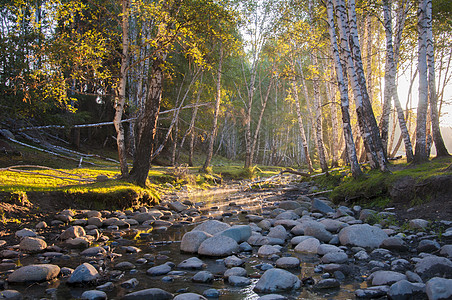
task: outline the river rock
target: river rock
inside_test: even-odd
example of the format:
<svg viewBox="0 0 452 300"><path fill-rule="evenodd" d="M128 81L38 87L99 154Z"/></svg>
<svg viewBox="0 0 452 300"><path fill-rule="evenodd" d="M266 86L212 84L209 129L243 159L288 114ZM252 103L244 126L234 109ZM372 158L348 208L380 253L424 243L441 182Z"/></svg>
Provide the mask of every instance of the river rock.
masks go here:
<svg viewBox="0 0 452 300"><path fill-rule="evenodd" d="M0 299L17 300L22 300L23 298L22 294L19 292L15 290L2 290L4 291L0 291Z"/></svg>
<svg viewBox="0 0 452 300"><path fill-rule="evenodd" d="M304 229L304 233L305 235L314 237L323 242L327 242L331 240L332 236L330 232L326 230L324 225L321 223L314 221L306 221L308 222L303 222L302 225Z"/></svg>
<svg viewBox="0 0 452 300"><path fill-rule="evenodd" d="M189 208L189 206L181 203L182 202L176 201L168 203L168 207L173 210L177 212L181 212Z"/></svg>
<svg viewBox="0 0 452 300"><path fill-rule="evenodd" d="M206 232L212 235L214 235L231 227L229 224L215 220L209 220L195 227L193 230L197 230Z"/></svg>
<svg viewBox="0 0 452 300"><path fill-rule="evenodd" d="M417 248L418 252L425 252L429 253L434 252L440 249L440 247L441 247L437 241L425 239L420 241L418 246Z"/></svg>
<svg viewBox="0 0 452 300"><path fill-rule="evenodd" d="M424 230L425 229L428 227L429 223L427 220L421 219L412 219L411 221L410 219L408 226L412 229Z"/></svg>
<svg viewBox="0 0 452 300"><path fill-rule="evenodd" d="M329 289L340 288L340 283L337 279L331 278L327 278L329 279L323 279L316 283L314 286L315 289Z"/></svg>
<svg viewBox="0 0 452 300"><path fill-rule="evenodd" d="M319 212L323 214L334 213L334 209L332 208L327 204L323 201L316 198L314 198L311 203L311 210L314 212Z"/></svg>
<svg viewBox="0 0 452 300"><path fill-rule="evenodd" d="M420 277L424 280L434 277L441 277L452 278L452 262L448 259L444 257L440 257L432 255L430 255L423 258L418 262L416 264L415 268L415 272L420 275Z"/></svg>
<svg viewBox="0 0 452 300"><path fill-rule="evenodd" d="M372 282L370 283L374 286L386 285L390 285L398 281L407 279L405 274L402 274L397 272L380 270L373 273L369 276L368 280Z"/></svg>
<svg viewBox="0 0 452 300"><path fill-rule="evenodd" d="M321 262L326 264L333 263L341 264L347 262L348 258L347 254L345 252L341 251L342 252L331 252L326 254L321 258Z"/></svg>
<svg viewBox="0 0 452 300"><path fill-rule="evenodd" d="M27 237L36 237L37 235L33 230L26 228L20 230L15 233L15 236L21 239Z"/></svg>
<svg viewBox="0 0 452 300"><path fill-rule="evenodd" d="M71 238L66 240L66 243L69 247L74 248L88 248L91 242L87 237L78 237L76 238Z"/></svg>
<svg viewBox="0 0 452 300"><path fill-rule="evenodd" d="M349 226L347 223L336 220L330 219L325 219L320 221L320 223L324 225L326 230L330 231L328 232L336 233L341 230L341 229L346 227Z"/></svg>
<svg viewBox="0 0 452 300"><path fill-rule="evenodd" d="M322 256L328 253L341 252L343 252L344 251L340 248L334 245L326 244L322 244L318 247L317 252L317 254Z"/></svg>
<svg viewBox="0 0 452 300"><path fill-rule="evenodd" d="M198 258L196 257L191 257L179 263L177 267L180 269L197 270L201 269L206 266L204 262Z"/></svg>
<svg viewBox="0 0 452 300"><path fill-rule="evenodd" d="M279 247L275 246L267 245L262 245L258 250L258 256L261 257L268 257L274 255L279 255L281 252Z"/></svg>
<svg viewBox="0 0 452 300"><path fill-rule="evenodd" d="M405 242L404 241L400 236L392 236L394 237L389 237L382 241L381 248L387 249L393 251L391 250L400 251L407 251L408 249Z"/></svg>
<svg viewBox="0 0 452 300"><path fill-rule="evenodd" d="M192 231L185 233L181 241L181 251L191 253L197 253L200 246L202 242L208 238L212 237L212 235L207 233L207 232L196 230L192 230Z"/></svg>
<svg viewBox="0 0 452 300"><path fill-rule="evenodd" d="M131 270L136 268L136 266L130 262L126 261L124 261L119 263L114 266L114 269L124 271Z"/></svg>
<svg viewBox="0 0 452 300"><path fill-rule="evenodd" d="M317 252L318 247L320 246L320 242L318 239L311 237L301 242L294 248L295 252L304 253L316 254Z"/></svg>
<svg viewBox="0 0 452 300"><path fill-rule="evenodd" d="M48 227L47 223L43 221L40 221L37 225L36 223L35 229L42 230L40 229L44 229Z"/></svg>
<svg viewBox="0 0 452 300"><path fill-rule="evenodd" d="M167 262L167 263L149 268L146 272L147 275L154 276L158 276L165 275L171 271L172 269L172 264Z"/></svg>
<svg viewBox="0 0 452 300"><path fill-rule="evenodd" d="M452 299L452 280L450 279L440 278L438 277L434 277L429 280L426 285L426 292L429 300L441 300Z"/></svg>
<svg viewBox="0 0 452 300"><path fill-rule="evenodd" d="M206 300L208 299L203 296L195 293L182 293L184 294L180 294L173 298L173 300ZM153 299L155 298L150 298Z"/></svg>
<svg viewBox="0 0 452 300"><path fill-rule="evenodd" d="M216 235L220 235L229 237L233 239L238 243L240 243L248 240L251 235L252 231L250 226L248 225L235 225L222 231L216 234Z"/></svg>
<svg viewBox="0 0 452 300"><path fill-rule="evenodd" d="M426 289L426 285L422 283L412 283L407 280L401 280L391 285L389 289L388 294L389 299L395 300L414 299L420 299L424 298Z"/></svg>
<svg viewBox="0 0 452 300"><path fill-rule="evenodd" d="M244 277L247 276L247 270L241 267L233 267L233 268L226 270L223 276L226 278L228 278L230 276L240 276Z"/></svg>
<svg viewBox="0 0 452 300"><path fill-rule="evenodd" d="M212 282L214 278L214 276L211 272L205 271L198 271L192 278L192 280L193 282L204 283Z"/></svg>
<svg viewBox="0 0 452 300"><path fill-rule="evenodd" d="M296 257L280 257L275 263L277 268L286 269L290 269L299 268L300 266L300 260Z"/></svg>
<svg viewBox="0 0 452 300"><path fill-rule="evenodd" d="M275 294L269 294L258 298L257 300L282 300L287 299L286 297L281 295Z"/></svg>
<svg viewBox="0 0 452 300"><path fill-rule="evenodd" d="M102 300L107 299L107 295L105 292L98 290L88 290L90 291L86 291L81 295L81 299L84 300Z"/></svg>
<svg viewBox="0 0 452 300"><path fill-rule="evenodd" d="M56 265L50 264L37 264L35 265L30 265L22 267L16 270L8 276L8 282L13 283L36 282L46 281L51 280L57 277L60 272L60 268Z"/></svg>
<svg viewBox="0 0 452 300"><path fill-rule="evenodd" d="M97 227L98 228L102 227L103 225L103 220L101 218L97 217L92 217L88 219L87 222L88 225L93 225Z"/></svg>
<svg viewBox="0 0 452 300"><path fill-rule="evenodd" d="M254 289L257 293L271 293L296 289L299 289L301 286L301 282L298 277L291 273L285 270L277 268L273 268L266 271L258 281Z"/></svg>
<svg viewBox="0 0 452 300"><path fill-rule="evenodd" d="M72 226L67 229L60 235L60 239L65 240L72 238L82 237L86 235L85 230L80 226Z"/></svg>
<svg viewBox="0 0 452 300"><path fill-rule="evenodd" d="M264 230L268 231L271 227L272 226L270 221L265 219L263 220L262 220L256 225L259 227Z"/></svg>
<svg viewBox="0 0 452 300"><path fill-rule="evenodd" d="M228 277L228 283L233 286L246 286L252 283L249 278L240 276L239 276L232 275Z"/></svg>
<svg viewBox="0 0 452 300"><path fill-rule="evenodd" d="M151 299L156 300L169 300L173 299L173 295L170 293L158 288L152 288L148 289L142 290L131 293L130 293L122 297L122 300L147 300Z"/></svg>
<svg viewBox="0 0 452 300"><path fill-rule="evenodd" d="M388 238L388 235L381 229L377 227L366 224L356 224L344 228L339 232L338 236L340 241L342 245L346 245L355 246L366 248L376 248L380 246L384 240Z"/></svg>
<svg viewBox="0 0 452 300"><path fill-rule="evenodd" d="M47 248L47 243L43 240L39 238L31 237L26 237L21 240L21 241L19 245L19 249L23 251L30 252L40 252Z"/></svg>
<svg viewBox="0 0 452 300"><path fill-rule="evenodd" d="M80 255L85 256L106 256L107 252L103 247L98 246L96 247L91 247L87 249L86 249L80 253Z"/></svg>
<svg viewBox="0 0 452 300"><path fill-rule="evenodd" d="M299 217L298 213L297 215L293 210L287 210L289 211L285 211L279 214L274 218L277 220L297 220Z"/></svg>
<svg viewBox="0 0 452 300"><path fill-rule="evenodd" d="M220 292L218 290L211 288L212 289L208 289L203 292L203 295L208 298L219 298L220 296Z"/></svg>
<svg viewBox="0 0 452 300"><path fill-rule="evenodd" d="M443 245L445 246L441 247L440 254L449 258L452 258L452 245Z"/></svg>
<svg viewBox="0 0 452 300"><path fill-rule="evenodd" d="M91 264L87 263L83 263L83 264L78 266L74 271L68 280L68 283L72 284L79 283L87 283L92 282L98 278L99 277L99 273L98 272Z"/></svg>
<svg viewBox="0 0 452 300"><path fill-rule="evenodd" d="M304 235L304 226L303 224L299 224L299 225L294 226L291 230L290 232L294 235L296 236L300 236Z"/></svg>
<svg viewBox="0 0 452 300"><path fill-rule="evenodd" d="M278 226L271 228L267 236L273 238L284 240L287 238L287 232L283 225L278 225Z"/></svg>
<svg viewBox="0 0 452 300"><path fill-rule="evenodd" d="M294 210L302 206L296 201L290 200L285 200L287 201L282 201L279 205L280 208L287 210Z"/></svg>
<svg viewBox="0 0 452 300"><path fill-rule="evenodd" d="M227 268L237 267L242 266L245 262L246 261L234 255L233 255L224 259L224 263Z"/></svg>
<svg viewBox="0 0 452 300"><path fill-rule="evenodd" d="M203 241L199 247L198 254L208 256L220 257L224 256L228 256L238 251L239 247L237 242L233 239L229 237L225 236L213 236Z"/></svg>
<svg viewBox="0 0 452 300"><path fill-rule="evenodd" d="M128 280L121 283L120 286L126 289L133 289L138 286L139 282L136 278L132 278Z"/></svg>
<svg viewBox="0 0 452 300"><path fill-rule="evenodd" d="M389 291L389 286L385 285L381 286L375 286L364 289L358 289L354 292L356 297L361 299L362 298L371 299L378 298L386 296L388 291Z"/></svg>
<svg viewBox="0 0 452 300"><path fill-rule="evenodd" d="M102 216L102 215L99 211L93 210L89 210L91 211L85 211L83 215L87 218L96 217L101 218Z"/></svg>

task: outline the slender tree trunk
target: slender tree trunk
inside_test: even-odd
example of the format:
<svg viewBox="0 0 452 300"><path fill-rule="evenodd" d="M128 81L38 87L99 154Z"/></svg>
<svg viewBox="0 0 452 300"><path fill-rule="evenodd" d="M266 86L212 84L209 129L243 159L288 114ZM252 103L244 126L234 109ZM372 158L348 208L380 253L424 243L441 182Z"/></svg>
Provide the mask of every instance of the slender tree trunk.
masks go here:
<svg viewBox="0 0 452 300"><path fill-rule="evenodd" d="M359 41L357 29L357 21L355 5L355 0L348 0L348 8L350 31L350 42L357 76L358 83L361 90L362 101L364 110L364 120L367 124L370 133L372 137L372 146L377 156L379 168L384 172L388 171L386 154L381 139L378 126L373 111L367 90L366 80L364 74L361 52L359 45Z"/></svg>
<svg viewBox="0 0 452 300"><path fill-rule="evenodd" d="M254 153L256 149L256 145L258 138L261 125L263 116L269 97L271 89L273 83L273 79L272 78L270 82L268 85L265 97L263 102L262 103L262 107L259 116L258 120L254 134L252 142L251 153L250 161L253 163L254 157Z"/></svg>
<svg viewBox="0 0 452 300"><path fill-rule="evenodd" d="M436 149L437 157L449 156L449 154L444 143L441 133L439 123L439 118L437 102L437 98L435 78L435 67L434 50L434 46L432 30L432 0L427 0L426 14L427 24L427 49L428 81L430 111L431 115L432 129L433 140L435 144Z"/></svg>
<svg viewBox="0 0 452 300"><path fill-rule="evenodd" d="M210 167L211 161L213 154L213 150L215 138L217 134L218 128L218 118L221 100L221 77L223 58L223 46L220 41L220 53L216 84L216 99L213 122L212 131L209 138L209 142L207 154L205 162L203 168L204 171L207 171L208 167Z"/></svg>
<svg viewBox="0 0 452 300"><path fill-rule="evenodd" d="M418 19L418 58L419 80L419 93L417 113L416 131L415 162L420 162L427 161L428 159L426 148L426 121L428 101L428 83L427 56L426 50L427 46L427 19L426 14L427 4L427 0L419 0Z"/></svg>
<svg viewBox="0 0 452 300"><path fill-rule="evenodd" d="M332 122L332 145L331 150L332 158L331 167L334 168L339 166L339 161L338 152L340 148L339 149L338 143L339 135L338 124L337 113L337 109L336 105L338 104L336 101L336 89L330 83L326 83L327 87L327 93L328 97L330 100L331 118Z"/></svg>
<svg viewBox="0 0 452 300"><path fill-rule="evenodd" d="M251 117L252 105L254 96L255 82L257 74L256 75L257 70L257 66L253 66L251 72L250 81L250 85L248 88L248 100L246 108L245 123L245 159L244 168L250 168L252 164L251 157Z"/></svg>
<svg viewBox="0 0 452 300"><path fill-rule="evenodd" d="M346 144L347 156L351 166L352 175L355 179L360 176L362 172L357 159L355 146L350 122L349 107L349 101L347 87L347 78L344 78L344 74L347 74L343 70L337 44L333 12L333 5L332 0L327 0L327 10L329 29L330 38L334 61L336 68L336 74L341 100L341 107L344 139Z"/></svg>
<svg viewBox="0 0 452 300"><path fill-rule="evenodd" d="M120 79L116 94L115 105L115 114L113 122L117 133L117 142L121 173L121 177L124 178L128 176L127 153L126 148L124 128L121 122L122 116L124 111L126 88L127 77L129 57L129 50L128 52L129 44L129 13L130 5L129 0L122 0L122 53L121 62Z"/></svg>

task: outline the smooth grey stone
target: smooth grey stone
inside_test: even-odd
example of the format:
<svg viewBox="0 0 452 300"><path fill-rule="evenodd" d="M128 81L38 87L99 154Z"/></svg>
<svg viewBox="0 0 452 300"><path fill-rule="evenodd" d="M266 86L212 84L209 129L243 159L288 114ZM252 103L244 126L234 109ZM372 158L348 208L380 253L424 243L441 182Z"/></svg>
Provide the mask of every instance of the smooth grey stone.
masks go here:
<svg viewBox="0 0 452 300"><path fill-rule="evenodd" d="M388 294L389 299L395 300L416 299L422 299L425 294L426 288L425 284L421 283L412 283L406 280L401 280L391 285L389 289Z"/></svg>
<svg viewBox="0 0 452 300"><path fill-rule="evenodd" d="M203 292L203 296L207 297L208 298L219 298L220 294L220 292L216 289L210 288L212 289L208 289Z"/></svg>
<svg viewBox="0 0 452 300"><path fill-rule="evenodd" d="M235 240L238 243L244 242L250 238L252 231L250 226L248 225L235 225L222 231L216 234L219 235L226 236L231 238Z"/></svg>
<svg viewBox="0 0 452 300"><path fill-rule="evenodd" d="M295 252L304 253L316 254L317 252L318 247L320 246L320 241L317 239L312 237L310 238L305 240L301 242L294 248Z"/></svg>
<svg viewBox="0 0 452 300"><path fill-rule="evenodd" d="M270 229L272 225L271 226L271 222L265 219L261 221L256 225L259 227L264 230L266 230L266 231Z"/></svg>
<svg viewBox="0 0 452 300"><path fill-rule="evenodd" d="M16 270L8 276L8 282L13 283L36 282L46 281L51 280L57 277L60 272L59 266L51 264L37 264L33 265L30 265L22 267Z"/></svg>
<svg viewBox="0 0 452 300"><path fill-rule="evenodd" d="M47 247L47 243L43 240L39 238L33 237L24 237L21 241L19 245L19 249L26 252L40 252L46 249Z"/></svg>
<svg viewBox="0 0 452 300"><path fill-rule="evenodd" d="M443 256L445 256L449 258L452 258L452 245L445 245L441 247L440 254Z"/></svg>
<svg viewBox="0 0 452 300"><path fill-rule="evenodd" d="M193 230L197 230L206 232L212 235L214 235L231 227L229 224L225 223L215 220L209 220L207 221L202 223L194 228Z"/></svg>
<svg viewBox="0 0 452 300"><path fill-rule="evenodd" d="M228 276L228 283L233 286L246 286L250 284L251 284L251 280L248 278L242 276L230 275L232 276Z"/></svg>
<svg viewBox="0 0 452 300"><path fill-rule="evenodd" d="M258 256L261 257L268 257L277 254L277 255L281 253L280 248L276 246L268 245L262 245L258 250Z"/></svg>
<svg viewBox="0 0 452 300"><path fill-rule="evenodd" d="M135 269L136 267L135 265L127 261L124 261L119 263L114 266L114 269L123 271Z"/></svg>
<svg viewBox="0 0 452 300"><path fill-rule="evenodd" d="M112 282L108 282L104 284L96 287L97 290L106 291L112 291L114 288L114 284Z"/></svg>
<svg viewBox="0 0 452 300"><path fill-rule="evenodd" d="M206 300L208 299L203 296L195 293L182 293L173 298L173 300Z"/></svg>
<svg viewBox="0 0 452 300"><path fill-rule="evenodd" d="M426 285L426 291L429 300L441 300L452 299L452 280L450 279L441 278L437 277L434 277L429 280Z"/></svg>
<svg viewBox="0 0 452 300"><path fill-rule="evenodd" d="M35 237L38 235L32 229L24 228L25 229L18 230L15 234L15 236L21 239L25 237Z"/></svg>
<svg viewBox="0 0 452 300"><path fill-rule="evenodd" d="M98 290L88 290L90 291L86 291L81 295L81 299L84 300L102 300L107 299L107 295L105 292Z"/></svg>
<svg viewBox="0 0 452 300"><path fill-rule="evenodd" d="M196 230L192 230L192 231L185 233L181 241L181 251L191 253L197 253L200 246L202 242L208 238L212 237L212 235L207 233L207 232Z"/></svg>
<svg viewBox="0 0 452 300"><path fill-rule="evenodd" d="M247 242L242 242L244 243L239 244L239 250L243 252L251 252L253 249L251 245Z"/></svg>
<svg viewBox="0 0 452 300"><path fill-rule="evenodd" d="M392 236L394 237L389 237L382 242L381 247L382 248L390 250L399 251L407 251L408 249L407 245L406 244L402 238L398 236Z"/></svg>
<svg viewBox="0 0 452 300"><path fill-rule="evenodd" d="M212 282L214 278L214 276L211 272L205 271L199 271L192 277L192 281L195 282L203 283Z"/></svg>
<svg viewBox="0 0 452 300"><path fill-rule="evenodd" d="M185 260L178 264L177 268L182 269L198 270L203 268L205 265L205 263L203 261L196 257L192 257Z"/></svg>
<svg viewBox="0 0 452 300"><path fill-rule="evenodd" d="M290 242L293 245L297 245L303 241L307 239L311 238L313 237L307 236L296 236L292 238Z"/></svg>
<svg viewBox="0 0 452 300"><path fill-rule="evenodd" d="M292 210L288 210L283 212L282 212L278 214L275 218L277 220L297 220L299 217L299 215Z"/></svg>
<svg viewBox="0 0 452 300"><path fill-rule="evenodd" d="M393 271L400 272L404 272L411 267L411 263L404 259L397 259L391 262L391 270Z"/></svg>
<svg viewBox="0 0 452 300"><path fill-rule="evenodd" d="M308 221L302 223L304 234L310 236L314 237L323 242L327 242L331 240L332 236L330 232L326 230L324 225L322 223L314 221Z"/></svg>
<svg viewBox="0 0 452 300"><path fill-rule="evenodd" d="M286 269L290 269L299 268L300 266L300 260L296 257L280 257L276 262L276 267L279 268Z"/></svg>
<svg viewBox="0 0 452 300"><path fill-rule="evenodd" d="M340 283L337 279L329 278L327 279L323 279L316 283L314 286L315 289L327 289L340 288Z"/></svg>
<svg viewBox="0 0 452 300"><path fill-rule="evenodd" d="M373 273L369 276L368 280L372 282L370 283L374 286L386 285L390 285L398 281L402 280L406 280L406 275L404 274L392 271L387 271L381 270Z"/></svg>
<svg viewBox="0 0 452 300"><path fill-rule="evenodd" d="M225 236L214 236L207 239L202 242L198 250L198 254L208 256L220 257L224 256L228 256L238 251L239 249L238 243L233 239L229 237Z"/></svg>
<svg viewBox="0 0 452 300"><path fill-rule="evenodd" d="M258 298L257 300L282 300L287 299L286 297L281 295L275 294L269 294Z"/></svg>
<svg viewBox="0 0 452 300"><path fill-rule="evenodd" d="M320 221L320 223L324 225L326 230L330 231L328 232L336 233L340 231L341 229L346 227L349 226L347 223L336 220L330 219L325 219Z"/></svg>
<svg viewBox="0 0 452 300"><path fill-rule="evenodd" d="M280 208L287 210L294 210L302 206L297 201L289 200L285 200L287 201L282 201L279 205Z"/></svg>
<svg viewBox="0 0 452 300"><path fill-rule="evenodd" d="M339 264L347 262L348 258L347 254L346 253L342 251L343 252L331 252L326 254L321 258L321 262L324 263L337 263Z"/></svg>
<svg viewBox="0 0 452 300"><path fill-rule="evenodd" d="M151 299L156 300L169 300L173 299L173 295L161 289L157 288L149 288L151 289L147 289L134 292L126 295L121 298L124 300L147 300Z"/></svg>
<svg viewBox="0 0 452 300"><path fill-rule="evenodd" d="M73 272L68 280L68 283L86 283L91 282L95 280L99 277L99 273L98 272L91 264L87 263L83 263L83 264L78 266Z"/></svg>
<svg viewBox="0 0 452 300"><path fill-rule="evenodd" d="M411 221L410 219L408 226L412 229L418 229L422 230L426 229L429 225L429 222L423 219L412 219Z"/></svg>
<svg viewBox="0 0 452 300"><path fill-rule="evenodd" d="M311 203L311 210L314 212L319 212L323 214L332 213L334 213L335 212L333 208L332 208L327 204L323 201L316 198L314 198Z"/></svg>
<svg viewBox="0 0 452 300"><path fill-rule="evenodd" d="M377 227L366 224L357 224L344 228L339 232L338 236L340 241L342 245L346 245L355 246L366 248L375 248L379 247L382 243L388 236L383 230Z"/></svg>
<svg viewBox="0 0 452 300"><path fill-rule="evenodd" d="M79 226L72 226L67 229L60 235L60 239L65 240L67 239L81 237L86 235L86 233L83 227Z"/></svg>
<svg viewBox="0 0 452 300"><path fill-rule="evenodd" d="M168 263L166 263L161 265L160 265L149 268L146 272L147 275L154 276L159 276L168 274L172 269L172 265Z"/></svg>
<svg viewBox="0 0 452 300"><path fill-rule="evenodd" d="M245 260L239 258L234 255L232 256L230 256L224 259L224 263L227 268L238 267L244 264L245 262Z"/></svg>
<svg viewBox="0 0 452 300"><path fill-rule="evenodd" d="M418 246L417 248L418 252L427 252L429 253L434 252L440 249L440 247L441 247L437 241L425 239L420 241Z"/></svg>
<svg viewBox="0 0 452 300"><path fill-rule="evenodd" d="M91 247L86 249L80 253L80 255L85 256L106 256L107 253L105 249L102 247L96 246L98 247Z"/></svg>
<svg viewBox="0 0 452 300"><path fill-rule="evenodd" d="M178 201L176 201L168 203L168 207L172 210L173 210L177 212L181 212L188 209L189 207L188 205L182 204L182 203Z"/></svg>
<svg viewBox="0 0 452 300"><path fill-rule="evenodd" d="M226 270L223 276L226 278L228 278L230 276L240 276L244 277L247 276L247 270L241 267L233 267L233 268Z"/></svg>
<svg viewBox="0 0 452 300"><path fill-rule="evenodd" d="M2 290L4 291L0 291L0 299L17 300L22 300L23 298L22 294L19 292L15 290Z"/></svg>
<svg viewBox="0 0 452 300"><path fill-rule="evenodd" d="M353 256L357 259L360 260L368 260L370 257L365 250L362 250L358 252Z"/></svg>
<svg viewBox="0 0 452 300"><path fill-rule="evenodd" d="M418 262L416 264L415 268L415 272L424 280L434 277L439 277L452 278L452 262L448 259L444 257L440 257L432 255L430 255L423 258Z"/></svg>
<svg viewBox="0 0 452 300"><path fill-rule="evenodd" d="M267 236L273 238L284 240L287 238L287 232L283 225L278 225L278 226L271 228Z"/></svg>
<svg viewBox="0 0 452 300"><path fill-rule="evenodd" d="M254 289L257 292L268 293L272 293L280 291L286 291L295 289L299 289L301 286L301 282L298 277L288 271L276 268L274 268L266 271L258 281Z"/></svg>
<svg viewBox="0 0 452 300"><path fill-rule="evenodd" d="M370 299L383 297L387 295L387 293L389 290L389 286L385 285L381 286L375 286L364 289L359 289L355 291L355 296L358 298L366 298Z"/></svg>
<svg viewBox="0 0 452 300"><path fill-rule="evenodd" d="M341 252L343 252L343 250L336 246L327 244L322 244L318 247L317 252L317 254L320 255L324 255L328 253Z"/></svg>

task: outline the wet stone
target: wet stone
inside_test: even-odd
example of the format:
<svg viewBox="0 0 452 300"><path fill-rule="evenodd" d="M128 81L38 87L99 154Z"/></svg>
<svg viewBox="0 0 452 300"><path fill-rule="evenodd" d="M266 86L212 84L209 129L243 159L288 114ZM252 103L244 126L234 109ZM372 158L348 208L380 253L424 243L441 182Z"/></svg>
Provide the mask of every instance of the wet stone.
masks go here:
<svg viewBox="0 0 452 300"><path fill-rule="evenodd" d="M182 269L195 270L202 269L205 265L205 263L203 261L196 257L192 257L190 258L185 260L178 264L177 268Z"/></svg>
<svg viewBox="0 0 452 300"><path fill-rule="evenodd" d="M192 278L192 280L193 282L204 283L212 282L214 278L214 276L211 272L205 271L199 271L199 272L195 274Z"/></svg>
<svg viewBox="0 0 452 300"><path fill-rule="evenodd" d="M138 286L139 282L136 278L132 278L128 280L121 283L120 286L126 289L133 289Z"/></svg>
<svg viewBox="0 0 452 300"><path fill-rule="evenodd" d="M23 298L22 294L19 292L15 290L2 290L4 291L0 291L0 299L17 300L22 300Z"/></svg>
<svg viewBox="0 0 452 300"><path fill-rule="evenodd" d="M247 270L241 267L233 267L233 268L226 270L223 276L226 278L228 278L230 276L240 276L244 277L247 276Z"/></svg>
<svg viewBox="0 0 452 300"><path fill-rule="evenodd" d="M327 279L323 279L316 283L314 286L315 289L327 289L340 288L340 283L337 279L329 278Z"/></svg>
<svg viewBox="0 0 452 300"><path fill-rule="evenodd" d="M69 278L68 283L73 283L71 284L80 283L87 283L92 282L98 278L99 277L99 273L98 272L91 264L87 263L83 263L83 264L77 267Z"/></svg>
<svg viewBox="0 0 452 300"><path fill-rule="evenodd" d="M238 276L232 275L228 277L228 283L233 286L246 286L250 284L251 284L251 280L248 278L240 276Z"/></svg>
<svg viewBox="0 0 452 300"><path fill-rule="evenodd" d="M98 290L88 290L90 291L86 291L81 295L81 299L84 300L102 300L107 299L107 295L105 292Z"/></svg>

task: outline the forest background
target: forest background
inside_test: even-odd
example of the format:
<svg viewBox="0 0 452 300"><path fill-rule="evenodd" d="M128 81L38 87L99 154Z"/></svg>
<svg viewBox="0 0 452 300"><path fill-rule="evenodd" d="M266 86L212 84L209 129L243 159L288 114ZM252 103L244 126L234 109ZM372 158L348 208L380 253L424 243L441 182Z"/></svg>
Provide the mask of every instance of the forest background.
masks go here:
<svg viewBox="0 0 452 300"><path fill-rule="evenodd" d="M310 170L320 168L325 171L340 164L350 164L354 176L361 175L360 163L368 161L371 168L387 171L388 160L403 152L409 162L426 161L431 154L447 156L451 141L443 138L452 136L450 127L440 134L440 123L451 125L446 112L451 107L452 3L446 0L354 1L294 1L126 0L118 1L76 0L72 1L52 0L20 1L0 1L1 20L0 55L1 126L17 133L30 143L38 143L31 133L39 129L47 133L39 143L55 152L55 143L69 141L76 148L83 144L101 148L117 148L122 177L144 186L151 163L160 163L172 165L202 163L202 169L208 173L213 155L221 155L231 160L244 162L245 169L257 164L289 166ZM102 122L113 122L101 127Z"/></svg>

